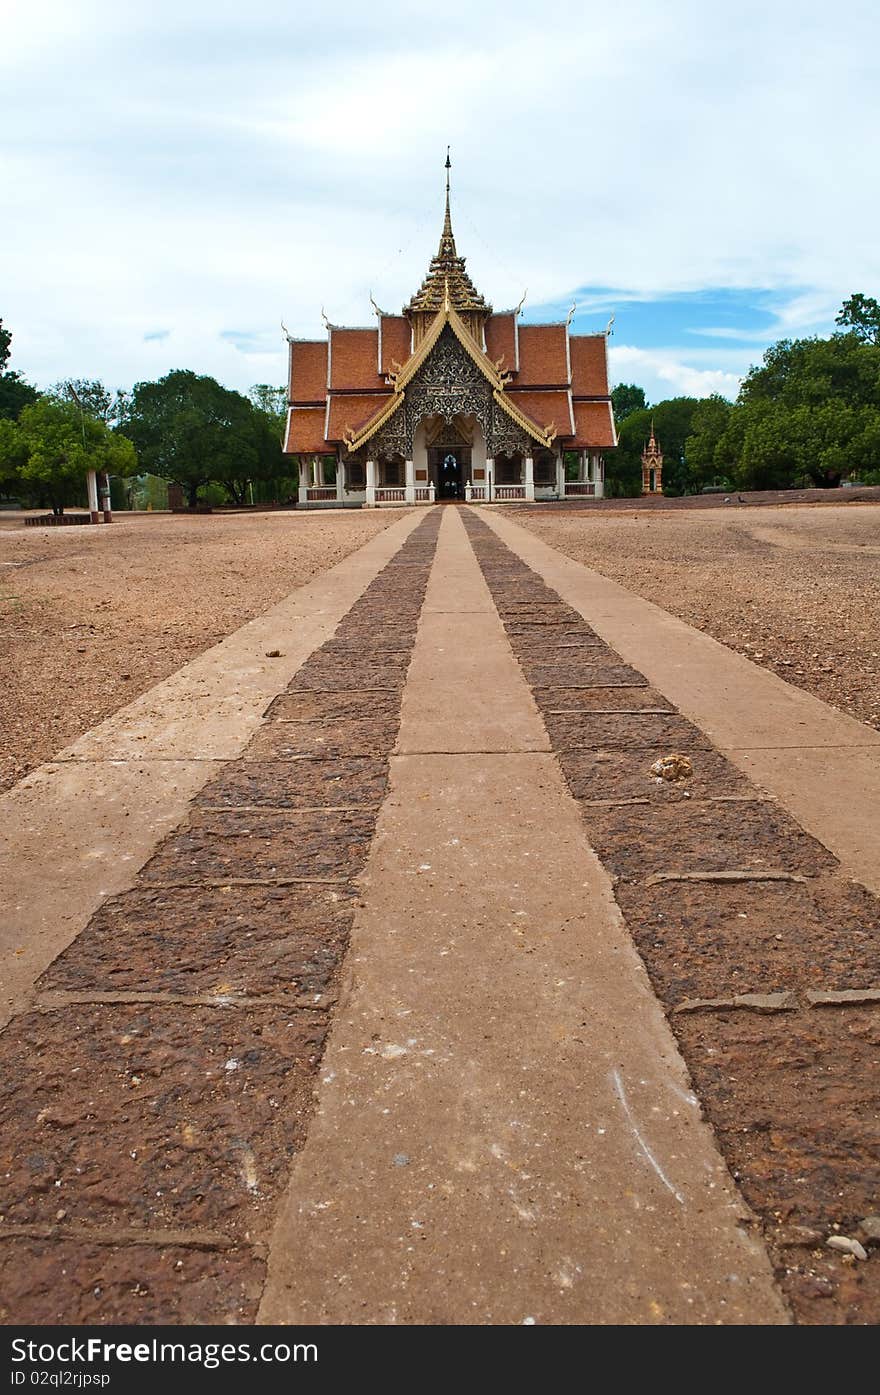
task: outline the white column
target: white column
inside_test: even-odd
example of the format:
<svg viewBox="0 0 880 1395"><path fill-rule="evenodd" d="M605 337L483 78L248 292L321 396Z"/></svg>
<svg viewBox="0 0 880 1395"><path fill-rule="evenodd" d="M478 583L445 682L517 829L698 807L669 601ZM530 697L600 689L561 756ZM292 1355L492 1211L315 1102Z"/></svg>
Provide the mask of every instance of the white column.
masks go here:
<svg viewBox="0 0 880 1395"><path fill-rule="evenodd" d="M530 454L525 457L524 466L525 499L528 501L534 501L535 496L534 487L534 457Z"/></svg>
<svg viewBox="0 0 880 1395"><path fill-rule="evenodd" d="M579 450L578 467L578 478L579 482L586 482L588 479L587 456L586 450Z"/></svg>
<svg viewBox="0 0 880 1395"><path fill-rule="evenodd" d="M298 475L299 479L298 500L300 506L305 506L308 502L308 489L310 465L301 455L298 459Z"/></svg>
<svg viewBox="0 0 880 1395"><path fill-rule="evenodd" d="M374 507L376 502L375 496L377 480L377 465L376 461L372 459L368 459L366 463L366 494L365 507Z"/></svg>
<svg viewBox="0 0 880 1395"><path fill-rule="evenodd" d="M561 500L565 497L565 470L564 455L561 451L557 457L556 466L556 493Z"/></svg>
<svg viewBox="0 0 880 1395"><path fill-rule="evenodd" d="M88 506L91 517L91 522L96 524L100 521L99 516L96 472L90 469L87 473Z"/></svg>
<svg viewBox="0 0 880 1395"><path fill-rule="evenodd" d="M485 469L485 496L486 502L491 502L493 495L494 479L495 461L494 457L487 457Z"/></svg>
<svg viewBox="0 0 880 1395"><path fill-rule="evenodd" d="M316 484L320 487L324 487L325 483L324 462L324 457L316 457L316 471L317 475Z"/></svg>
<svg viewBox="0 0 880 1395"><path fill-rule="evenodd" d="M413 460L407 459L405 462L405 501L410 504L415 504L415 469Z"/></svg>
<svg viewBox="0 0 880 1395"><path fill-rule="evenodd" d="M345 468L344 462L341 456L338 456L336 466L336 494L337 502L341 504L344 502L345 482L344 474Z"/></svg>
<svg viewBox="0 0 880 1395"><path fill-rule="evenodd" d="M595 462L595 477L594 496L600 498L604 498L604 465L601 457L597 454L594 458Z"/></svg>

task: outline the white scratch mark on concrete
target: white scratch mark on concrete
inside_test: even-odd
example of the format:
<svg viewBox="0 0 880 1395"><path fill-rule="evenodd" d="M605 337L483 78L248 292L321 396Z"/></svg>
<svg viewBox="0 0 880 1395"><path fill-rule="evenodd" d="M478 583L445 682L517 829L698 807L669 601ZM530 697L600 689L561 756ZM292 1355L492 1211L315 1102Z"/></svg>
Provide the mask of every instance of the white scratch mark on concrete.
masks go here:
<svg viewBox="0 0 880 1395"><path fill-rule="evenodd" d="M685 1204L684 1198L675 1188L668 1178L641 1134L634 1118L627 1099L620 1074L616 1069L611 1072L611 1077L615 1091L626 1115L638 1144L642 1152L663 1183L681 1205Z"/></svg>

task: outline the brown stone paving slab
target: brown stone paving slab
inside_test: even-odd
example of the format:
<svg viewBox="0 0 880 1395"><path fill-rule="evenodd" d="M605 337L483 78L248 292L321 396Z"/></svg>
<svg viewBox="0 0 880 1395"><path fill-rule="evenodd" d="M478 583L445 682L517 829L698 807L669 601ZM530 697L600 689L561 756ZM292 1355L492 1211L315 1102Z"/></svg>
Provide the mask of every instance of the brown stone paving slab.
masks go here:
<svg viewBox="0 0 880 1395"><path fill-rule="evenodd" d="M593 709L626 710L645 706L669 708L662 694L651 688L637 674L632 682L602 684L586 688L546 688L533 691L533 697L540 709L545 725L549 718L562 714L572 713L576 714Z"/></svg>
<svg viewBox="0 0 880 1395"><path fill-rule="evenodd" d="M267 722L257 733L242 756L243 761L290 760L304 755L356 757L379 757L391 752L396 741L399 724L396 718L392 720L352 719L337 723L323 721L307 722Z"/></svg>
<svg viewBox="0 0 880 1395"><path fill-rule="evenodd" d="M534 625L543 621L577 623L581 617L570 607L561 602L539 604L527 602L510 603L496 600L497 611L505 623L508 618L516 620L527 617Z"/></svg>
<svg viewBox="0 0 880 1395"><path fill-rule="evenodd" d="M524 617L518 620L509 620L505 625L505 630L511 643L515 648L521 642L526 643L530 641L560 643L571 637L580 638L599 639L597 633L583 621L569 621L564 618L558 620L534 622Z"/></svg>
<svg viewBox="0 0 880 1395"><path fill-rule="evenodd" d="M880 982L880 933L877 902L857 884L831 879L819 884L742 883L738 884L670 883L652 887L624 882L617 887L618 900L660 998L671 1009L684 998L759 991L855 988Z"/></svg>
<svg viewBox="0 0 880 1395"><path fill-rule="evenodd" d="M335 638L324 645L320 652L324 655L336 654L355 658L367 655L389 655L388 661L405 667L411 654L415 638L415 634L407 634L405 638L396 636L378 635L365 638L362 634L358 636Z"/></svg>
<svg viewBox="0 0 880 1395"><path fill-rule="evenodd" d="M374 626L370 623L376 618L371 614L354 615L350 613L335 631L333 642L340 646L349 644L353 647L363 644L366 637L371 644L400 649L411 649L414 642L418 616L414 613L407 618L400 620L383 615L380 622Z"/></svg>
<svg viewBox="0 0 880 1395"><path fill-rule="evenodd" d="M621 878L640 881L653 873L678 871L777 870L814 876L837 866L834 856L797 826L786 813L767 803L723 803L701 804L695 801L664 804L661 810L630 805L612 809L594 808L589 809L590 842L611 871Z"/></svg>
<svg viewBox="0 0 880 1395"><path fill-rule="evenodd" d="M691 1014L674 1019L674 1030L685 1048L694 1084L712 1124L723 1138L729 1161L749 1204L782 1225L816 1225L827 1235L836 1221L844 1234L853 1234L860 1218L880 1210L880 1071L880 1013L874 1008L848 1008L825 1013L802 1012L773 1018L743 1013Z"/></svg>
<svg viewBox="0 0 880 1395"><path fill-rule="evenodd" d="M231 763L203 787L195 802L195 806L235 808L264 805L269 807L297 809L350 806L377 808L387 792L387 761L380 758L307 757L296 761L248 760Z"/></svg>
<svg viewBox="0 0 880 1395"><path fill-rule="evenodd" d="M397 720L400 709L400 695L396 693L363 693L358 691L334 692L319 692L303 690L293 693L289 692L279 695L266 710L265 717L271 721L312 721L321 720L327 723L345 723L352 720Z"/></svg>
<svg viewBox="0 0 880 1395"><path fill-rule="evenodd" d="M580 655L562 660L520 660L524 676L528 684L538 689L553 686L563 687L590 684L596 681L596 675L616 671L619 665L617 656L611 650L592 649L583 651Z"/></svg>
<svg viewBox="0 0 880 1395"><path fill-rule="evenodd" d="M229 879L253 879L269 881L287 878L347 878L358 874L365 861L375 825L374 810L350 812L195 812L187 825L170 836L139 874L144 883L214 882Z"/></svg>
<svg viewBox="0 0 880 1395"><path fill-rule="evenodd" d="M178 1246L92 1244L78 1240L21 1238L0 1240L0 1322L7 1324L85 1326L112 1324L131 1325L241 1324L253 1322L265 1276L265 1263L247 1248L215 1252Z"/></svg>
<svg viewBox="0 0 880 1395"><path fill-rule="evenodd" d="M365 639L356 650L342 647L332 648L325 646L312 657L300 672L326 669L334 671L351 667L385 668L405 671L409 664L411 656L411 648L403 649L390 649L380 648L378 639L375 643Z"/></svg>
<svg viewBox="0 0 880 1395"><path fill-rule="evenodd" d="M329 691L347 691L354 688L363 692L375 690L402 692L405 680L405 671L388 665L370 665L342 664L327 660L307 664L300 669L289 689L290 693L307 689Z"/></svg>
<svg viewBox="0 0 880 1395"><path fill-rule="evenodd" d="M623 687L615 686L607 688L593 688L576 691L569 689L541 689L541 710L545 723L562 716L570 716L575 718L593 713L607 714L622 713L628 715L644 711L657 715L674 714L662 694L646 686Z"/></svg>
<svg viewBox="0 0 880 1395"><path fill-rule="evenodd" d="M575 720L568 718L547 718L547 725L555 749L564 749L561 743L567 739L573 745L594 749L598 747L656 752L658 756L675 751L709 753L713 748L700 730L679 715L637 714L597 714L583 713ZM738 781L739 787L747 789L748 783L741 775ZM737 773L731 767L730 782L736 781Z"/></svg>
<svg viewBox="0 0 880 1395"><path fill-rule="evenodd" d="M63 1218L65 1225L194 1228L243 1235L271 1224L274 1198L287 1181L292 1156L303 1140L312 1098L312 1072L322 1052L327 1023L325 1014L269 1008L241 1010L79 1005L74 1009L30 1013L13 1019L0 1040L0 1195L6 1224L51 1224Z"/></svg>
<svg viewBox="0 0 880 1395"><path fill-rule="evenodd" d="M598 663L581 662L570 667L575 670L570 676L561 674L557 665L547 665L548 673L542 676L542 681L531 680L535 700L541 708L549 701L544 695L549 691L555 693L565 690L626 685L648 686L637 671L622 663L609 661ZM553 705L558 705L554 696Z"/></svg>
<svg viewBox="0 0 880 1395"><path fill-rule="evenodd" d="M687 794L692 798L712 796L747 796L756 792L746 779L720 755L711 749L696 749L684 743L675 748L686 750L693 766L693 774L685 780L676 782L660 781L650 770L656 759L670 751L669 744L660 743L651 749L634 742L634 749L581 749L581 717L573 718L545 718L553 746L558 754L562 769L574 797L580 800L624 800L636 798L648 799L653 806L683 800ZM589 823L592 814L585 810L585 817Z"/></svg>
<svg viewBox="0 0 880 1395"><path fill-rule="evenodd" d="M106 901L87 927L37 982L37 991L165 992L178 995L223 994L249 996L329 992L347 942L354 913L354 892L312 884L308 886L147 889L141 887Z"/></svg>

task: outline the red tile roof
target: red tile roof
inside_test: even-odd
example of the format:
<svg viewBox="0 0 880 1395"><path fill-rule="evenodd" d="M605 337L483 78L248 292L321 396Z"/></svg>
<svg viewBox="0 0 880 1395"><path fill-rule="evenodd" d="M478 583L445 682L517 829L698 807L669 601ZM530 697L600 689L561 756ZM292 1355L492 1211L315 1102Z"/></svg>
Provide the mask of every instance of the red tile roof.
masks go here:
<svg viewBox="0 0 880 1395"><path fill-rule="evenodd" d="M323 402L326 397L327 385L327 344L323 341L291 341L290 346L290 382L289 395L291 403L304 404Z"/></svg>
<svg viewBox="0 0 880 1395"><path fill-rule="evenodd" d="M290 408L287 429L283 449L287 453L319 454L329 450L324 437L325 407Z"/></svg>
<svg viewBox="0 0 880 1395"><path fill-rule="evenodd" d="M572 389L574 397L595 397L608 396L607 343L604 333L586 336L571 336L569 341L571 362Z"/></svg>
<svg viewBox="0 0 880 1395"><path fill-rule="evenodd" d="M393 395L386 390L384 393L370 394L352 394L331 396L327 440L332 441L340 441L344 439L344 433L350 428L357 430L388 404Z"/></svg>
<svg viewBox="0 0 880 1395"><path fill-rule="evenodd" d="M412 331L409 323L404 316L383 315L381 321L381 373L388 373L392 371L392 361L396 360L398 365L402 366L411 354Z"/></svg>
<svg viewBox="0 0 880 1395"><path fill-rule="evenodd" d="M487 350L488 357L494 362L503 355L505 360L501 366L502 371L515 371L517 367L515 312L507 312L492 315L485 326Z"/></svg>
<svg viewBox="0 0 880 1395"><path fill-rule="evenodd" d="M565 323L547 325L519 325L519 370L516 380L518 386L567 386L569 381L568 361L566 351L567 328Z"/></svg>
<svg viewBox="0 0 880 1395"><path fill-rule="evenodd" d="M594 402L574 401L574 410L576 431L573 446L601 449L612 448L615 442L610 402Z"/></svg>
<svg viewBox="0 0 880 1395"><path fill-rule="evenodd" d="M568 393L566 389L544 391L520 390L510 386L505 394L516 407L544 429L554 424L558 437L567 437L573 434L573 426Z"/></svg>
<svg viewBox="0 0 880 1395"><path fill-rule="evenodd" d="M338 327L333 326L330 331L330 389L371 391L385 386L378 372L378 329Z"/></svg>

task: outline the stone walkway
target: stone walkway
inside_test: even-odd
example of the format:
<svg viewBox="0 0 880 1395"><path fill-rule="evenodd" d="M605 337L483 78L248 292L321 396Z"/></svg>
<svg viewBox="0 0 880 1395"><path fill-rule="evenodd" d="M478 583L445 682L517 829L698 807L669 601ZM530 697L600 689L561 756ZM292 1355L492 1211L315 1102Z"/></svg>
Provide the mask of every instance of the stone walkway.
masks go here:
<svg viewBox="0 0 880 1395"><path fill-rule="evenodd" d="M108 899L81 891L87 848L71 860L75 912L62 935L52 932L53 905L19 878L11 938L41 926L9 993L11 1020L0 1040L3 1220L0 1224L0 1316L4 1321L626 1323L788 1322L864 1320L877 1296L876 1265L821 1249L832 1226L847 1234L876 1203L876 1010L878 902L842 876L835 858L729 762L545 580L505 543L512 526L467 510L437 510L396 523L327 581L323 620L296 641L279 613L271 636L290 657L263 723L254 708L206 730L228 733L223 753L165 796L142 761L160 815L138 836ZM117 727L118 751L140 733L152 754L197 765L192 735L168 757L160 715ZM675 787L651 781L648 766L670 748L689 755L694 775ZM83 755L60 762L69 780Z"/></svg>

